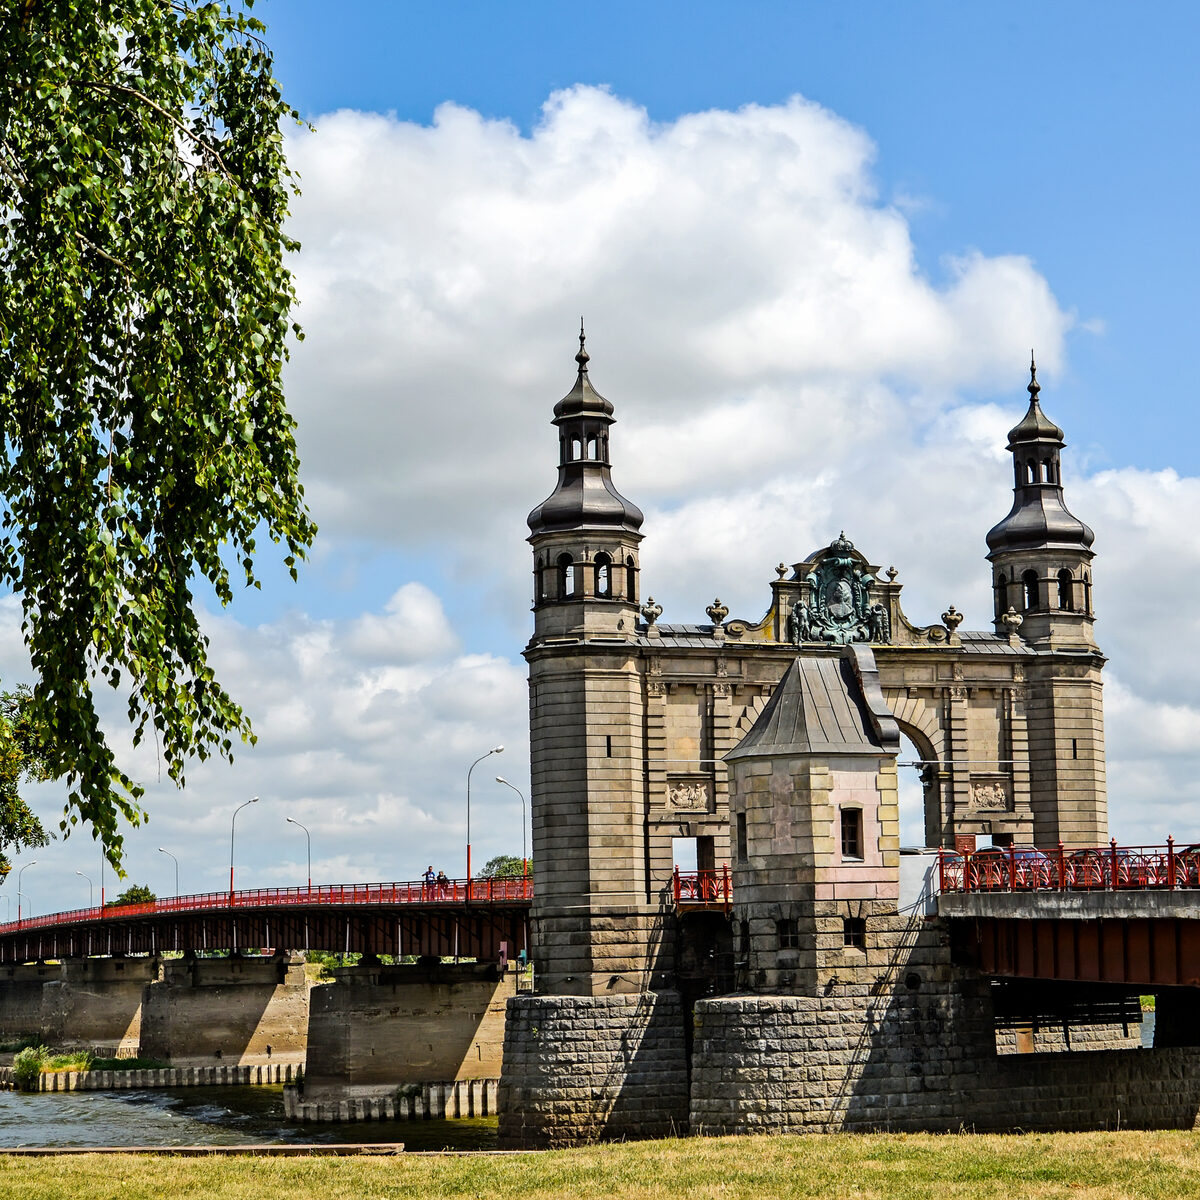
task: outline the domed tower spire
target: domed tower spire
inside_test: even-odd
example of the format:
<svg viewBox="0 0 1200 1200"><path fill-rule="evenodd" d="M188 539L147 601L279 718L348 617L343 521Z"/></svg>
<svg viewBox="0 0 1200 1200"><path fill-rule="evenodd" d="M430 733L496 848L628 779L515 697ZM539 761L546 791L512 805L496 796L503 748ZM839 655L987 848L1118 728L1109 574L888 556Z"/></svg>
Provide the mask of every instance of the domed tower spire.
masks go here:
<svg viewBox="0 0 1200 1200"><path fill-rule="evenodd" d="M589 377L585 328L581 317L575 386L555 405L553 420L559 431L558 481L552 494L527 516L535 558L535 635L581 631L634 634L637 612L638 543L641 539L642 511L619 493L612 481L609 445L614 406L594 388Z"/></svg>
<svg viewBox="0 0 1200 1200"><path fill-rule="evenodd" d="M1061 451L1065 445L1062 429L1047 417L1040 404L1035 360L1031 351L1028 409L1020 422L1009 431L1007 447L1014 459L1014 500L1010 513L987 534L988 558L993 564L996 631L1003 632L1001 619L1011 606L1025 618L1019 632L1029 641L1078 642L1093 648L1091 574L1093 531L1065 507L1061 473Z"/></svg>

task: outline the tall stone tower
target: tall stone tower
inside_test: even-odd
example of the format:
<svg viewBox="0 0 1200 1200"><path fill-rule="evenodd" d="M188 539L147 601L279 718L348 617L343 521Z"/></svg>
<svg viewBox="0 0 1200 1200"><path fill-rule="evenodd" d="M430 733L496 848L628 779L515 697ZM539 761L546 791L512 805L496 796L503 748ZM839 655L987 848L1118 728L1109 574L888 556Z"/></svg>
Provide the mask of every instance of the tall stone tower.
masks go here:
<svg viewBox="0 0 1200 1200"><path fill-rule="evenodd" d="M1014 462L1014 501L1010 513L987 534L995 601L995 626L998 633L1015 630L1034 653L1026 668L1031 800L1036 844L1098 845L1108 838L1100 670L1105 662L1094 639L1091 572L1093 531L1066 509L1059 452L1065 447L1063 432L1041 409L1035 363L1031 361L1028 411L1007 437Z"/></svg>
<svg viewBox="0 0 1200 1200"><path fill-rule="evenodd" d="M537 875L533 940L542 992L585 995L645 990L653 923L661 917L658 903L650 904L644 843L644 813L642 687L637 654L638 550L643 513L616 490L611 478L610 437L614 406L591 386L582 322L574 388L555 406L553 422L559 433L558 481L553 493L528 516L534 559L534 634L525 652L530 669L533 841Z"/></svg>

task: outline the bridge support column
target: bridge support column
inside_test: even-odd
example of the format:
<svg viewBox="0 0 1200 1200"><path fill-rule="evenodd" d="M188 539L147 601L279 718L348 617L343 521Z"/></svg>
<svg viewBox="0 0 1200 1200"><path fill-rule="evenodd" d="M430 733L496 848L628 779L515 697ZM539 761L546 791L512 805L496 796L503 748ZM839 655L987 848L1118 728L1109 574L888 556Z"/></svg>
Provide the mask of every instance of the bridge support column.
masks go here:
<svg viewBox="0 0 1200 1200"><path fill-rule="evenodd" d="M470 1080L495 1080L500 1074L507 999L515 994L516 973L487 962L452 964L426 960L414 965L385 966L378 964L337 969L334 983L317 985L311 994L303 1099L306 1111L328 1110L334 1119L341 1103L393 1097L402 1086Z"/></svg>
<svg viewBox="0 0 1200 1200"><path fill-rule="evenodd" d="M170 1060L175 1067L208 1066L218 1061L231 1065L301 1064L305 1060L308 1019L308 986L301 952L267 957L188 958L165 961L160 978L146 987L141 1042L143 1055Z"/></svg>

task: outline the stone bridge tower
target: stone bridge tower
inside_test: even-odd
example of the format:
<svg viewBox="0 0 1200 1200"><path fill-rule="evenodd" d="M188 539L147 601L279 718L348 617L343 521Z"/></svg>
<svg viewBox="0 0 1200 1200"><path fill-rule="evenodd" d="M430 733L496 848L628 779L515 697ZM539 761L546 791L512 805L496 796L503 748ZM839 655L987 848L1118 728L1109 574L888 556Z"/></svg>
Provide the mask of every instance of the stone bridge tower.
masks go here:
<svg viewBox="0 0 1200 1200"><path fill-rule="evenodd" d="M662 920L661 906L649 897L644 844L642 683L636 655L641 511L617 492L611 478L610 437L614 406L591 386L582 321L576 385L553 409L559 444L558 482L552 494L528 515L534 558L534 635L526 654L530 667L531 788L537 885L533 911L534 950L540 990L572 994L642 991L651 985L645 971L655 923Z"/></svg>
<svg viewBox="0 0 1200 1200"><path fill-rule="evenodd" d="M1029 788L1035 842L1040 845L1100 843L1106 837L1107 817L1101 690L1102 658L1094 638L1091 570L1093 531L1066 509L1059 455L1065 444L1062 430L1044 414L1040 405L1035 363L1031 361L1028 411L1008 435L1008 448L1014 459L1014 501L1010 513L986 535L993 576L996 632L1018 629L1023 642L1036 652L1026 667L1030 765Z"/></svg>

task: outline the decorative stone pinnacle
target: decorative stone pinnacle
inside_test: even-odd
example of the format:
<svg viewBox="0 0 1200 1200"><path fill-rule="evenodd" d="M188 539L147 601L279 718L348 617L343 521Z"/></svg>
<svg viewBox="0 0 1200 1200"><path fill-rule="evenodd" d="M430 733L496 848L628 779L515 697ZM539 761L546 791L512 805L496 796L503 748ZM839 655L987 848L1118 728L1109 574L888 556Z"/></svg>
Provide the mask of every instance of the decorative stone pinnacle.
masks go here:
<svg viewBox="0 0 1200 1200"><path fill-rule="evenodd" d="M705 611L714 625L722 625L729 612L728 607L723 605L719 598L715 598L713 604L707 607Z"/></svg>
<svg viewBox="0 0 1200 1200"><path fill-rule="evenodd" d="M1002 614L1000 620L1007 628L1011 636L1015 635L1023 622L1023 616L1010 606L1006 613Z"/></svg>
<svg viewBox="0 0 1200 1200"><path fill-rule="evenodd" d="M648 626L653 626L663 611L662 607L656 603L652 595L641 608L641 613L646 620Z"/></svg>
<svg viewBox="0 0 1200 1200"><path fill-rule="evenodd" d="M580 348L575 358L579 366L579 372L586 375L587 369L587 364L591 357L586 353L585 343L584 319L581 315L580 333L579 338Z"/></svg>
<svg viewBox="0 0 1200 1200"><path fill-rule="evenodd" d="M963 614L957 611L952 603L946 611L941 614L942 623L949 629L951 633L954 633L962 622L964 618Z"/></svg>
<svg viewBox="0 0 1200 1200"><path fill-rule="evenodd" d="M897 569L894 565L888 567L886 572L889 582L895 583L894 582L899 573Z"/></svg>
<svg viewBox="0 0 1200 1200"><path fill-rule="evenodd" d="M779 579L783 579L786 575L788 569L786 563L780 562L775 569Z"/></svg>
<svg viewBox="0 0 1200 1200"><path fill-rule="evenodd" d="M1040 386L1037 381L1036 374L1036 364L1033 351L1031 348L1031 363L1030 367L1031 379L1027 389L1031 398L1031 403L1037 402L1038 395L1040 392Z"/></svg>

